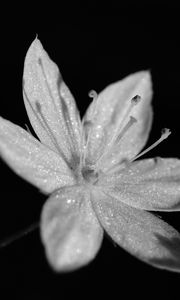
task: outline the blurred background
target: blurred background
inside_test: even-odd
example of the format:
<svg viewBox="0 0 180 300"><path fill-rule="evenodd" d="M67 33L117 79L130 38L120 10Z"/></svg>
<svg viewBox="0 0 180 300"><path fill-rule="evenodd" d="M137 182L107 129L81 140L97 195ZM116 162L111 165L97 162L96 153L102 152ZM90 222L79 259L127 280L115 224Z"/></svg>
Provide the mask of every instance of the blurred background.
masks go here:
<svg viewBox="0 0 180 300"><path fill-rule="evenodd" d="M148 144L149 146L160 137L162 127L170 128L172 132L170 137L142 158L158 156L167 157L180 157L180 147L179 138L180 132L179 113L180 109L179 94L179 26L176 14L177 7L172 4L167 7L150 4L144 4L112 7L107 6L105 12L92 6L88 9L79 10L78 15L71 7L67 12L60 11L59 19L51 20L47 18L40 26L36 26L33 17L25 22L24 17L20 18L20 26L16 26L16 20L10 18L1 26L0 69L1 96L0 101L0 115L25 128L25 123L30 127L23 102L22 93L22 79L24 58L31 43L37 34L42 43L52 60L56 62L65 81L74 96L82 117L91 100L88 96L88 92L93 89L99 92L111 83L119 80L131 73L143 70L150 70L152 75L154 91L153 105L154 111L154 121ZM105 236L102 247L95 260L87 266L80 270L69 274L56 274L48 266L40 239L38 228L32 233L4 248L0 248L0 260L1 288L14 290L25 299L34 299L35 296L53 299L57 295L63 299L68 294L72 292L76 295L82 294L86 296L92 294L99 297L107 294L124 298L136 292L143 296L145 290L154 293L171 293L179 281L180 275L156 269L139 261L114 244L110 239ZM0 184L1 190L0 199L0 241L39 221L42 207L46 200L46 196L42 195L38 190L14 174L4 163L0 160ZM180 231L180 213L158 213L163 219Z"/></svg>

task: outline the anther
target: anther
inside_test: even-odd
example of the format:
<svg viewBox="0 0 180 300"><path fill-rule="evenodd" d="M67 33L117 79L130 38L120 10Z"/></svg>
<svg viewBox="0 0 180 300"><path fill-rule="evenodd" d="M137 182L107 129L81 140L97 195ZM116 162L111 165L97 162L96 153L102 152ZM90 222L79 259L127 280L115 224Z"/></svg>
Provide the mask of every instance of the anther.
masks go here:
<svg viewBox="0 0 180 300"><path fill-rule="evenodd" d="M161 134L162 134L161 138L166 139L171 133L171 132L168 128L164 128L163 130L162 128Z"/></svg>
<svg viewBox="0 0 180 300"><path fill-rule="evenodd" d="M141 96L137 95L135 96L131 99L132 104L133 103L134 104L138 104L140 102L141 98Z"/></svg>

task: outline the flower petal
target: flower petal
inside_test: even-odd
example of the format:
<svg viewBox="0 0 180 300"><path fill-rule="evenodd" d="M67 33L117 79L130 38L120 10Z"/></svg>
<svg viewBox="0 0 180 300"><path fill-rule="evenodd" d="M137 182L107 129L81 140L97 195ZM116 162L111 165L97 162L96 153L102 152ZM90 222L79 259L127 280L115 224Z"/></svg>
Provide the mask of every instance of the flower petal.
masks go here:
<svg viewBox="0 0 180 300"><path fill-rule="evenodd" d="M94 199L94 207L95 209L101 224L114 241L130 253L143 261L156 267L173 271L180 272L180 234L172 227L157 217L150 213L135 209L115 199L106 196L102 194L97 195Z"/></svg>
<svg viewBox="0 0 180 300"><path fill-rule="evenodd" d="M42 144L30 134L20 127L0 117L0 155L5 161L17 174L31 183L46 193L49 193L63 186L72 185L76 182L66 164L60 156Z"/></svg>
<svg viewBox="0 0 180 300"><path fill-rule="evenodd" d="M105 193L120 200L129 205L140 209L160 211L175 211L180 210L180 160L171 158L169 159L157 158L159 159L148 159L140 161L136 161L120 171L119 174L114 174L110 176L104 176L99 185L103 186Z"/></svg>
<svg viewBox="0 0 180 300"><path fill-rule="evenodd" d="M27 112L32 125L37 135L41 141L55 151L61 154L66 161L73 164L76 156L77 160L80 154L81 142L81 124L79 115L73 98L69 90L63 81L56 64L51 61L48 55L43 48L39 40L36 38L31 45L27 53L24 68L24 85L23 92L24 100Z"/></svg>
<svg viewBox="0 0 180 300"><path fill-rule="evenodd" d="M89 263L96 255L101 245L103 235L103 231L92 209L89 197L89 193L83 190L82 186L76 186L72 188L62 188L51 196L45 205L42 213L41 222L41 232L42 240L44 244L48 260L52 267L57 271L71 271L79 268Z"/></svg>
<svg viewBox="0 0 180 300"><path fill-rule="evenodd" d="M152 119L152 110L150 105L150 101L152 97L152 93L151 80L149 72L142 71L129 76L118 82L109 86L99 94L99 96L92 103L88 109L84 119L84 129L88 136L88 153L87 158L90 163L98 165L104 170L113 164L124 159L129 159L135 156L142 148L145 144L148 137ZM118 142L118 137L122 131L122 128L127 124L130 119L130 116L137 118L137 123L130 127L127 131L121 138ZM142 98L140 102L133 106L131 99L138 94Z"/></svg>

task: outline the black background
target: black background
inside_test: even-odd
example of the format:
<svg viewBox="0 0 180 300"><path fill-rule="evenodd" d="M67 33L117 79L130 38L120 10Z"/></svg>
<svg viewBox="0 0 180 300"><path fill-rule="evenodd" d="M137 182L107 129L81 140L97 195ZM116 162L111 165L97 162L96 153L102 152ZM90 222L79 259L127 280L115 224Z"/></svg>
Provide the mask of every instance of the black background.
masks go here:
<svg viewBox="0 0 180 300"><path fill-rule="evenodd" d="M120 79L129 74L141 70L151 69L154 89L153 105L154 109L154 121L148 144L149 145L159 138L162 127L170 128L172 132L171 136L156 148L144 156L144 158L157 156L168 157L180 157L179 137L180 133L179 116L180 109L179 98L179 49L178 17L175 6L161 7L147 3L143 6L133 6L109 8L104 14L101 10L97 11L92 7L77 14L74 10L66 12L64 19L62 10L56 23L47 18L45 22L48 28L43 30L35 26L32 16L30 25L22 19L21 25L16 29L16 22L9 19L9 25L5 24L1 29L0 70L1 93L0 98L0 115L25 128L25 124L30 125L25 110L22 97L22 77L24 57L31 43L37 34L43 45L51 57L58 65L65 81L75 98L81 114L83 114L91 100L87 94L92 88L99 92L109 84ZM73 293L74 297L82 294L86 298L91 292L94 297L107 294L111 297L117 296L124 299L130 295L136 295L147 297L151 291L156 296L158 291L163 296L173 291L178 293L178 283L180 279L180 274L159 270L145 264L139 261L105 238L96 259L92 263L80 270L69 274L56 274L47 265L38 229L20 240L0 250L0 282L1 290L13 290L24 299L35 299L35 297L53 299L57 295L63 299L69 294ZM35 188L17 176L1 161L0 166L0 239L2 240L16 233L20 230L39 220L42 207L47 197L38 192ZM159 213L163 218L180 231L180 213Z"/></svg>

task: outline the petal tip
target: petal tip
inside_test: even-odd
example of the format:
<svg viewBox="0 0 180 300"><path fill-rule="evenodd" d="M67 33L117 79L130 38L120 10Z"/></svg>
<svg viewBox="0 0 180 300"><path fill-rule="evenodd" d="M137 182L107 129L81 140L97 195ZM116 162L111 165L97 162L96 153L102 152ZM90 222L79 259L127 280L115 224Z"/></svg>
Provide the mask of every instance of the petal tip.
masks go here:
<svg viewBox="0 0 180 300"><path fill-rule="evenodd" d="M42 54L43 50L44 50L42 45L39 39L38 38L37 34L35 38L30 45L28 50L26 56L25 62L29 61L29 59L30 59L37 56L42 56Z"/></svg>
<svg viewBox="0 0 180 300"><path fill-rule="evenodd" d="M137 75L139 73L140 76L143 81L150 82L152 81L151 72L149 69L147 70L143 70L138 72Z"/></svg>

